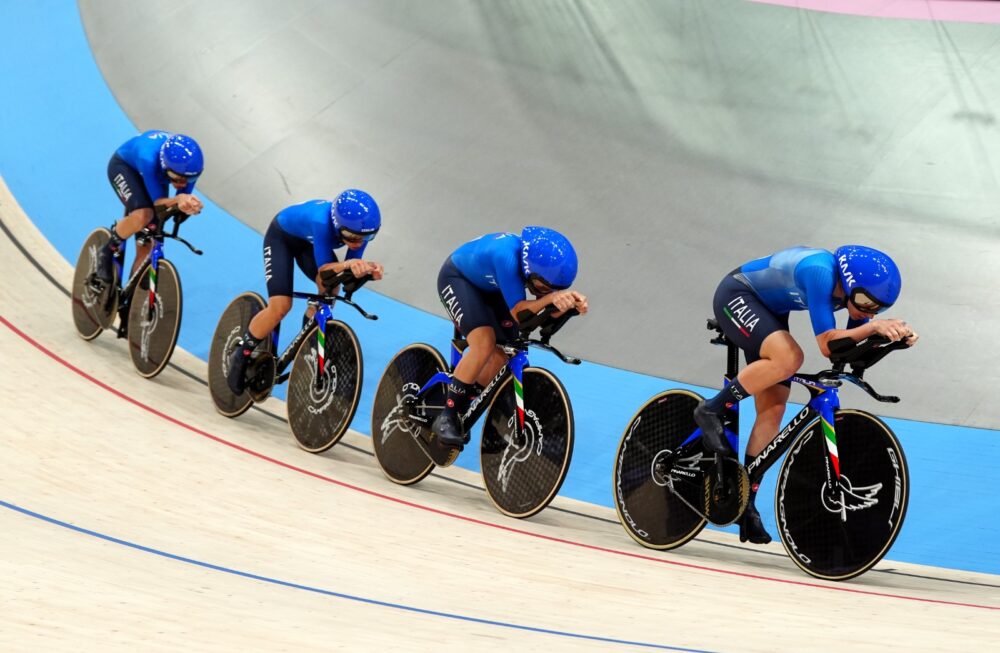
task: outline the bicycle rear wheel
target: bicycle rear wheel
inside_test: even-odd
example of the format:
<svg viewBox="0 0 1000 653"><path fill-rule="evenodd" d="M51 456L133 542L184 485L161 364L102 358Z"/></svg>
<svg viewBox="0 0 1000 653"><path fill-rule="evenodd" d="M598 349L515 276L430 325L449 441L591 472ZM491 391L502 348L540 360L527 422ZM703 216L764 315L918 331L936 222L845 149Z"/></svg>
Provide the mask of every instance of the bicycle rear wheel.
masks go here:
<svg viewBox="0 0 1000 653"><path fill-rule="evenodd" d="M640 408L627 427L616 451L613 475L613 490L618 517L626 531L636 542L648 548L663 550L677 548L695 537L706 526L706 520L689 508L668 486L668 477L661 466L666 456L674 452L697 428L692 413L702 397L688 390L669 390L655 396ZM677 471L669 474L676 488L692 505L701 506L704 502L703 476L698 464L702 455L700 447L690 460L684 459L674 462Z"/></svg>
<svg viewBox="0 0 1000 653"><path fill-rule="evenodd" d="M234 395L227 383L229 356L246 330L252 318L266 306L266 301L256 292L245 292L233 300L226 308L220 318L212 338L208 362L208 386L216 411L227 417L235 417L242 414L255 403L247 390L238 395ZM256 355L268 355L272 347L270 336L258 346Z"/></svg>
<svg viewBox="0 0 1000 653"><path fill-rule="evenodd" d="M316 325L299 347L293 363L288 386L288 424L298 445L307 452L317 453L327 450L339 441L347 430L358 406L363 377L361 349L357 337L349 326L339 320L329 320L326 324L323 373L319 374L320 330Z"/></svg>
<svg viewBox="0 0 1000 653"><path fill-rule="evenodd" d="M118 307L118 274L116 266L112 266L113 274L112 282L105 285L102 291L95 291L89 282L92 275L97 274L97 252L110 241L111 233L107 228L102 227L96 229L89 234L81 249L75 269L71 293L73 318L75 327L79 336L88 341L94 339L104 330L112 326Z"/></svg>
<svg viewBox="0 0 1000 653"><path fill-rule="evenodd" d="M899 441L889 428L875 416L858 410L842 410L835 413L836 453L839 461L840 477L838 487L829 488L827 470L828 456L823 422L819 419L809 425L790 447L779 474L775 503L779 532L788 555L805 573L827 580L846 580L862 574L882 559L897 537L905 517L908 501L909 478L905 458Z"/></svg>
<svg viewBox="0 0 1000 653"><path fill-rule="evenodd" d="M379 382L373 405L371 432L375 458L383 472L393 482L404 485L414 484L429 475L435 465L415 441L420 427L409 419L410 403L417 399L417 395L421 387L436 374L447 369L444 359L438 351L429 345L419 343L407 346L395 355L386 368ZM434 388L430 389L420 402L434 406L443 407L446 389L443 383Z"/></svg>
<svg viewBox="0 0 1000 653"><path fill-rule="evenodd" d="M161 372L169 361L177 341L182 314L182 290L179 275L174 265L166 259L159 259L154 279L150 277L151 264L146 264L141 273L145 278L135 286L129 308L128 337L130 357L138 373L145 378L152 378ZM150 284L153 280L152 304L150 298Z"/></svg>
<svg viewBox="0 0 1000 653"><path fill-rule="evenodd" d="M518 415L515 393L515 379L511 376L505 380L494 396L485 417L480 453L482 473L488 496L499 511L510 517L525 518L535 515L547 506L557 494L567 474L572 456L574 437L573 414L568 396L559 380L544 368L526 367L523 372L524 430L517 436Z"/></svg>

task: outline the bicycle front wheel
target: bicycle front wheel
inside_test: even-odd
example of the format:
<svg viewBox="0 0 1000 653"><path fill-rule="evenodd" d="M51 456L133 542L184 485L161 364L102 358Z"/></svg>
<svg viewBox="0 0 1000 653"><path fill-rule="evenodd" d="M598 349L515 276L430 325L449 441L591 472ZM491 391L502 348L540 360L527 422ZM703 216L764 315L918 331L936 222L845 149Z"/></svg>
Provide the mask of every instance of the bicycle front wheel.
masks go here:
<svg viewBox="0 0 1000 653"><path fill-rule="evenodd" d="M361 349L357 337L348 325L338 320L329 320L326 324L325 335L315 326L299 347L294 360L289 380L288 395L288 423L298 445L307 452L317 453L327 450L339 441L347 430L358 406L363 377ZM323 355L323 371L319 372L321 351ZM321 346L320 335L324 335Z"/></svg>
<svg viewBox="0 0 1000 653"><path fill-rule="evenodd" d="M702 397L688 390L668 390L653 397L642 406L627 426L616 452L613 475L613 491L618 517L626 531L635 541L647 548L662 550L677 548L695 537L706 526L706 520L692 510L668 485L671 480L675 489L692 505L701 506L704 502L703 476L699 466L702 455L700 447L691 457L673 461L672 465L665 464L676 450L697 429L692 413Z"/></svg>
<svg viewBox="0 0 1000 653"><path fill-rule="evenodd" d="M516 398L516 381L512 375L499 388L486 414L481 442L481 468L488 496L499 511L510 517L525 518L535 515L547 506L557 494L569 469L574 443L574 422L569 398L561 383L551 372L543 368L529 367L523 370L524 429L520 429Z"/></svg>
<svg viewBox="0 0 1000 653"><path fill-rule="evenodd" d="M81 249L75 269L71 294L74 325L79 336L86 341L94 339L104 330L112 326L118 307L118 275L116 266L112 266L113 276L112 282L105 285L101 291L96 291L90 284L91 277L96 274L98 251L110 241L111 231L101 226L90 233Z"/></svg>
<svg viewBox="0 0 1000 653"><path fill-rule="evenodd" d="M908 471L901 444L886 424L871 414L855 410L836 411L834 433L828 433L829 427L819 418L809 425L790 447L778 477L775 507L780 537L789 556L805 573L827 580L846 580L860 575L876 564L889 550L898 535L907 510L909 483ZM835 433L836 447L828 453L826 437ZM839 465L839 481L832 472L827 476L828 465Z"/></svg>
<svg viewBox="0 0 1000 653"><path fill-rule="evenodd" d="M151 265L147 264L142 271L144 278L134 289L129 308L128 339L130 356L136 370L143 378L152 378L161 372L169 361L177 341L182 314L182 291L179 275L174 265L166 259L160 259L156 271L151 273Z"/></svg>

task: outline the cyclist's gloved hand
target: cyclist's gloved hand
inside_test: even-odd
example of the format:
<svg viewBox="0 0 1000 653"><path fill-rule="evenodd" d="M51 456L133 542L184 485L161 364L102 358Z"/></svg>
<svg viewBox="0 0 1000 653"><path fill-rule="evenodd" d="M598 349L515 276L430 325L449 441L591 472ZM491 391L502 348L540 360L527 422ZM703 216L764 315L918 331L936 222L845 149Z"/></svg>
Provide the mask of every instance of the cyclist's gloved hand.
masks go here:
<svg viewBox="0 0 1000 653"><path fill-rule="evenodd" d="M576 307L577 301L575 295L579 294L569 290L563 290L561 291L554 291L551 295L551 304L560 312L569 310Z"/></svg>
<svg viewBox="0 0 1000 653"><path fill-rule="evenodd" d="M916 335L908 325L904 321L895 319L880 319L870 321L877 334L887 337L894 342Z"/></svg>
<svg viewBox="0 0 1000 653"><path fill-rule="evenodd" d="M176 196L178 208L185 214L189 216L200 213L203 208L202 202L195 196L188 194L180 194Z"/></svg>
<svg viewBox="0 0 1000 653"><path fill-rule="evenodd" d="M360 259L351 259L346 262L348 267L356 279L357 278L362 278L372 273L374 265L371 262Z"/></svg>

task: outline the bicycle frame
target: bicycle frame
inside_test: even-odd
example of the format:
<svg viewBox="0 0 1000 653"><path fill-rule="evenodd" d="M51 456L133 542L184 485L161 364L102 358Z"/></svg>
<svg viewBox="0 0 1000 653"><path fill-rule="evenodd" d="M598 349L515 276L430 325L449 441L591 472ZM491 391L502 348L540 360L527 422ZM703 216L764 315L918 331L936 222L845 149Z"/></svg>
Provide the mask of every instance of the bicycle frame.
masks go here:
<svg viewBox="0 0 1000 653"><path fill-rule="evenodd" d="M513 375L515 398L518 415L517 437L524 431L523 369L530 365L527 352L528 346L526 341L518 340L511 344L501 346L508 359L479 395L472 399L466 412L460 417L466 430L473 426L489 404L489 400L507 377ZM463 355L458 346L460 335L456 330L456 338L452 342L450 367L448 371L435 374L420 390L417 396L422 397L438 383L449 384L452 378L452 373Z"/></svg>
<svg viewBox="0 0 1000 653"><path fill-rule="evenodd" d="M498 345L509 358L477 397L473 398L468 409L460 418L466 433L473 426L489 404L489 400L509 375L513 375L515 402L518 416L515 437L523 437L525 426L525 414L523 390L523 370L530 365L528 357L529 346L533 345L550 351L567 364L579 365L581 360L563 354L549 343L550 338L572 317L578 314L575 310L568 311L556 318L551 318L553 307L548 305L536 314L524 310L519 317L521 334L510 343ZM416 398L421 398L438 383L449 384L452 378L452 374L462 357L464 348L458 346L465 341L456 327L453 336L449 370L436 374L420 388ZM541 339L532 339L528 336L534 329L541 327ZM425 426L430 425L414 415L410 416Z"/></svg>
<svg viewBox="0 0 1000 653"><path fill-rule="evenodd" d="M285 371L291 365L301 344L309 334L314 322L318 327L317 339L318 343L317 379L321 376L325 369L325 349L326 327L327 321L332 319L332 310L331 305L318 300L316 295L294 291L293 297L308 300L308 305L316 307L313 317L296 334L280 356L276 360L276 385L285 382L291 374ZM280 323L271 334L273 351L278 351L278 347L280 328Z"/></svg>
<svg viewBox="0 0 1000 653"><path fill-rule="evenodd" d="M316 379L320 379L325 372L325 350L327 322L333 319L332 307L335 302L339 301L354 307L365 319L376 320L378 316L369 314L351 300L353 293L371 278L367 277L362 280L355 281L350 289L345 291L344 295L322 295L293 291L293 297L307 300L308 306L316 308L311 320L305 323L280 356L276 357L275 370L275 386L288 380L291 372L285 372L294 360L300 346L310 332L313 322L318 326L317 341L317 362ZM272 350L277 352L280 330L280 323L271 333ZM330 284L346 283L347 279L354 277L348 272L331 278Z"/></svg>
<svg viewBox="0 0 1000 653"><path fill-rule="evenodd" d="M164 258L163 247L163 239L168 238L179 241L185 245L196 255L201 255L203 252L178 235L180 224L176 219L181 219L178 209L172 208L164 211L158 216L164 225L167 219L175 218L174 226L171 233L166 233L161 230L153 233L146 231L139 233L146 233L153 243L150 251L140 263L134 266L136 270L129 278L124 288L120 286L116 289L119 299L119 314L120 318L119 337L124 337L127 329L128 315L128 310L133 292L141 280L144 266L149 262L149 284L147 309L152 313L155 309L156 287L159 261ZM124 262L128 239L121 241L121 256L112 258L118 273L118 279L124 279Z"/></svg>
<svg viewBox="0 0 1000 653"><path fill-rule="evenodd" d="M139 265L129 279L125 287L118 290L127 304L133 292L141 278L144 265L149 261L149 307L151 311L155 303L155 298L158 263L163 257L163 245L161 240L154 239L151 250ZM118 270L118 279L123 278L124 266L124 259L127 241L122 241L121 247L122 255L120 261L116 256L114 263Z"/></svg>
<svg viewBox="0 0 1000 653"><path fill-rule="evenodd" d="M826 452L825 463L827 482L825 487L828 492L839 491L842 496L839 452L837 446L835 423L835 412L840 408L839 389L845 379L853 382L879 401L897 402L898 397L884 397L875 392L861 377L865 368L892 350L901 347L900 343L888 348L872 360L859 363L853 361L857 374L846 374L842 371L848 360L844 359L831 370L817 375L805 374L795 374L788 380L805 386L810 392L810 400L779 432L774 438L746 467L747 474L752 478L759 478L788 450L798 437L818 419L822 432ZM739 437L739 403L727 406L723 419L724 431L733 451L738 451ZM739 349L722 334L711 340L713 344L725 345L727 349L727 369L723 385L730 384L739 372ZM680 446L679 451L701 437L702 431L697 427L693 432ZM847 519L845 502L840 500L843 521Z"/></svg>

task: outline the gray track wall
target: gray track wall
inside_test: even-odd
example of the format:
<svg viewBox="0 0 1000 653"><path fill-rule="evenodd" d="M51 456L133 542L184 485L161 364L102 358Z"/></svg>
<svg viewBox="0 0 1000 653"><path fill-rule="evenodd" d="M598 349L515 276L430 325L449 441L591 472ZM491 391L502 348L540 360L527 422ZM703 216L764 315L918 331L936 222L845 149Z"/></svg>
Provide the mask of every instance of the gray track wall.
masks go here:
<svg viewBox="0 0 1000 653"><path fill-rule="evenodd" d="M875 407L882 414L998 428L1000 409L985 398L997 381L997 282L1000 265L997 102L1000 97L1000 30L997 26L872 19L809 12L731 0L513 1L358 2L282 1L143 2L83 0L79 3L93 51L116 97L140 129L161 128L193 134L206 149L208 165L200 190L261 232L275 212L290 204L357 186L370 190L383 207L385 229L370 250L389 270L380 292L441 315L434 288L437 269L453 247L484 232L542 224L566 231L583 258L578 287L591 297L593 313L559 336L566 349L602 363L704 385L717 385L724 363L721 351L708 346L704 326L715 285L726 272L746 260L798 243L832 249L848 241L869 244L894 254L904 273L903 296L893 314L914 323L923 339L915 350L894 356L871 375L880 388L905 397L902 405ZM808 353L806 369L821 366L806 320L800 314L791 328ZM262 270L254 250L241 274L254 279Z"/></svg>

